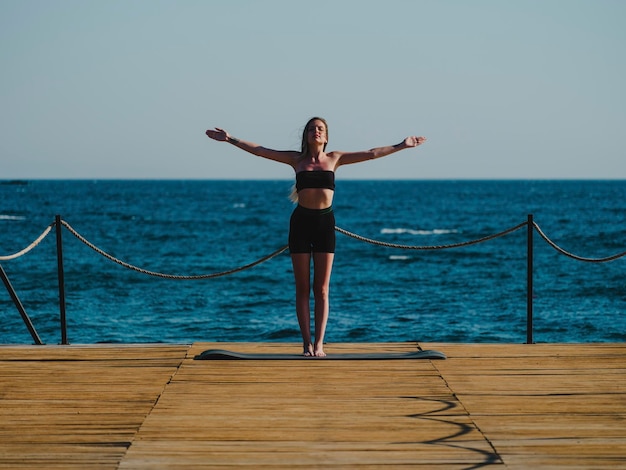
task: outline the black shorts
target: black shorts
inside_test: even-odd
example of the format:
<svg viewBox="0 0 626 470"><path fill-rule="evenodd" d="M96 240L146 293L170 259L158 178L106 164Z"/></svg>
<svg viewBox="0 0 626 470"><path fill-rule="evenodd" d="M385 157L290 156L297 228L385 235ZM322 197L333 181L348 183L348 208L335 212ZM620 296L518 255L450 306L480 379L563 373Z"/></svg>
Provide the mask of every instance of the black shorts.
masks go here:
<svg viewBox="0 0 626 470"><path fill-rule="evenodd" d="M298 205L294 210L290 219L289 242L290 253L309 253L313 252L330 253L335 253L335 217L332 207L320 210L308 209Z"/></svg>

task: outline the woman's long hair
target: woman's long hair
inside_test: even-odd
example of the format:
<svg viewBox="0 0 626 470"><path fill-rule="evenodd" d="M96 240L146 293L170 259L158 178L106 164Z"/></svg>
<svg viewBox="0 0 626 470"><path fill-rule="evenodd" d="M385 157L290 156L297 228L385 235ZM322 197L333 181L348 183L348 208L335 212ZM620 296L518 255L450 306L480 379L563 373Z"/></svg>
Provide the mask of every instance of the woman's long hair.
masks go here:
<svg viewBox="0 0 626 470"><path fill-rule="evenodd" d="M328 125L325 119L320 117L311 117L304 127L302 134L301 149L301 154L299 158L303 158L307 155L309 151L308 142L308 133L309 127L313 121L318 120L324 123L326 134L326 142L324 145L323 150L325 151L328 141ZM298 196L296 188L294 182L289 198L292 202L297 203L298 201Z"/></svg>

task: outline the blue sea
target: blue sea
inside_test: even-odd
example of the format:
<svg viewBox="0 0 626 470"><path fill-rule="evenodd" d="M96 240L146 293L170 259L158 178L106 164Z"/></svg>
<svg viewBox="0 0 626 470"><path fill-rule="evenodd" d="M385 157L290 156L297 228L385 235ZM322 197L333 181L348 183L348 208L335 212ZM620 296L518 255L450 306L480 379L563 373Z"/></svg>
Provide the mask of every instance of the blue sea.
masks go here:
<svg viewBox="0 0 626 470"><path fill-rule="evenodd" d="M587 258L602 258L626 251L626 181L368 181L338 180L334 205L338 227L362 237L392 245L382 246L339 233L331 286L331 307L326 342L469 342L524 343L527 339L527 227L482 243L436 251L399 248L458 244L497 234L527 221L528 213L551 240L568 253ZM199 275L225 272L256 261L286 245L289 216L294 207L288 199L292 181L142 181L36 181L0 181L0 257L23 250L51 224L57 214L79 234L111 256L142 269L166 274ZM182 280L155 277L123 267L89 248L64 227L62 232L66 299L67 339L71 344L217 341L300 342L295 312L292 270L288 251L246 270L210 279ZM581 262L558 252L534 231L533 341L538 342L620 342L626 340L626 256L606 263ZM61 343L55 229L31 251L17 259L0 261L43 343ZM0 343L34 343L6 289L0 286Z"/></svg>

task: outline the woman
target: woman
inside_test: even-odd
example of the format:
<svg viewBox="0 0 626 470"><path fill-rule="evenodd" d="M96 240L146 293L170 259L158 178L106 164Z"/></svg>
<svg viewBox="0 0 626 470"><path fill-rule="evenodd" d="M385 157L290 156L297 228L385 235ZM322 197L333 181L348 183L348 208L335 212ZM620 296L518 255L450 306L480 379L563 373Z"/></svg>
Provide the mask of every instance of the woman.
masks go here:
<svg viewBox="0 0 626 470"><path fill-rule="evenodd" d="M297 316L303 340L303 355L321 357L326 355L323 348L325 331L329 313L329 287L335 248L335 221L332 206L335 184L335 171L342 165L351 164L383 157L404 149L418 146L425 141L425 137L409 136L399 144L357 152L325 151L328 141L328 128L325 120L316 116L309 120L304 129L300 151L282 151L265 148L254 143L235 138L222 129L207 130L206 135L212 139L229 143L252 154L289 165L294 169L296 177L297 205L290 219L289 246L295 279ZM314 300L315 342L312 342L310 326L310 264L312 257L314 265L313 294Z"/></svg>

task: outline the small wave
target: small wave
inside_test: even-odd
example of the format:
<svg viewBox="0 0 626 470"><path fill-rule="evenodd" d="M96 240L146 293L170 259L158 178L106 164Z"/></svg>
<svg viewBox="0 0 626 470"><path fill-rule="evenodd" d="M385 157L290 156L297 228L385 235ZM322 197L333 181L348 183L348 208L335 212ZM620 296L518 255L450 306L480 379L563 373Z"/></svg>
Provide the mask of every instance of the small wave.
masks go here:
<svg viewBox="0 0 626 470"><path fill-rule="evenodd" d="M18 221L25 220L25 217L21 216L14 216L10 215L0 214L0 220L11 220Z"/></svg>
<svg viewBox="0 0 626 470"><path fill-rule="evenodd" d="M263 335L264 338L268 340L284 340L296 338L300 336L300 331L292 328L284 328L282 329L268 332Z"/></svg>
<svg viewBox="0 0 626 470"><path fill-rule="evenodd" d="M357 341L366 342L372 340L372 333L369 328L363 327L356 327L358 328L353 328L347 332L347 337L349 341Z"/></svg>
<svg viewBox="0 0 626 470"><path fill-rule="evenodd" d="M411 258L410 256L404 255L390 255L389 258L389 260L400 260L398 261L410 260Z"/></svg>
<svg viewBox="0 0 626 470"><path fill-rule="evenodd" d="M405 234L421 236L436 235L443 235L448 234L459 233L458 230L452 229L443 229L423 230L419 230L404 228L381 228L381 234Z"/></svg>

